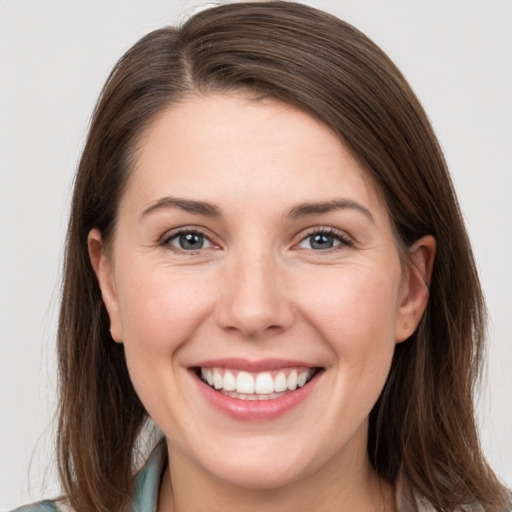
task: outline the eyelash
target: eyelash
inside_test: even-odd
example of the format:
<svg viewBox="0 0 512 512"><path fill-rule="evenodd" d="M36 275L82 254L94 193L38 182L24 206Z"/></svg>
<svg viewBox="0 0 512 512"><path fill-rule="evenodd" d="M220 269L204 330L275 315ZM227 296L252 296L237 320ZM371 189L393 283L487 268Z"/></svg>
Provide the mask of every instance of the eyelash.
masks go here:
<svg viewBox="0 0 512 512"><path fill-rule="evenodd" d="M164 236L159 244L176 253L184 253L192 255L201 253L199 252L204 249L203 247L199 249L195 250L188 250L174 246L170 242L174 239L187 235L198 235L203 237L205 241L206 241L213 246L217 244L211 241L210 237L205 234L201 229L195 227L193 228L181 228L165 235Z"/></svg>
<svg viewBox="0 0 512 512"><path fill-rule="evenodd" d="M339 245L329 248L320 250L308 249L314 252L329 252L338 250L343 248L350 247L354 247L354 242L346 233L337 230L333 228L314 228L303 236L299 242L299 244L303 242L308 239L317 235L323 235L329 237L331 237L340 242Z"/></svg>
<svg viewBox="0 0 512 512"><path fill-rule="evenodd" d="M310 251L321 253L329 253L343 248L355 246L353 240L345 233L332 228L315 228L305 234L294 247L317 235L321 235L334 238L339 244L329 248L316 250L312 248L305 248ZM199 254L201 250L208 248L202 247L196 250L188 250L174 246L170 242L174 239L187 235L198 235L203 237L212 246L216 245L204 231L196 227L192 228L181 228L165 235L159 244L176 253L185 253L190 255Z"/></svg>

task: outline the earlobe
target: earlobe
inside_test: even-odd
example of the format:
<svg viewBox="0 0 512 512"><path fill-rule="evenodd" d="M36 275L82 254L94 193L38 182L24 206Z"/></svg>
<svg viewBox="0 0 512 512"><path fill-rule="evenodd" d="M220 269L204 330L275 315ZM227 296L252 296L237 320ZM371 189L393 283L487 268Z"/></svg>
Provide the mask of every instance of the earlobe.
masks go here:
<svg viewBox="0 0 512 512"><path fill-rule="evenodd" d="M396 331L396 342L398 343L405 340L411 336L417 327L422 317L428 302L430 286L436 250L436 241L433 236L427 235L414 243L409 249L409 256L410 264L407 269L404 277L403 290L397 318Z"/></svg>
<svg viewBox="0 0 512 512"><path fill-rule="evenodd" d="M102 298L109 316L111 326L110 330L112 338L117 342L122 342L122 329L119 306L118 300L114 284L112 264L106 256L102 239L101 232L96 228L91 230L88 236L88 245L89 257L100 287Z"/></svg>

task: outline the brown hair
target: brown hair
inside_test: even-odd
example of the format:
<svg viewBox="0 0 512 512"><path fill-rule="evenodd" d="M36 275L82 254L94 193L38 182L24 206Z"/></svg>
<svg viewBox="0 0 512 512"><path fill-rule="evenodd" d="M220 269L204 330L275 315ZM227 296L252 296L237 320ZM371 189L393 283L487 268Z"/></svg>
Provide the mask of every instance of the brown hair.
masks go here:
<svg viewBox="0 0 512 512"><path fill-rule="evenodd" d="M246 90L281 100L319 118L343 139L362 163L385 199L400 245L408 246L426 234L434 235L438 245L428 306L418 328L408 341L397 345L390 373L382 393L371 414L368 453L376 472L393 484L400 473L405 490L426 497L437 511L463 510L465 505L479 504L489 512L506 508L506 491L489 468L480 449L474 415L473 397L481 368L486 314L471 249L442 152L422 107L398 69L382 51L358 30L329 14L291 2L258 2L223 5L198 13L178 28L162 28L144 37L120 59L106 82L94 114L76 178L67 242L58 341L61 401L58 431L59 467L66 497L78 511L122 511L128 503L133 481L133 452L147 415L130 382L122 345L113 342L109 334L109 321L88 256L87 237L91 228L99 228L107 244L115 228L117 206L128 178L138 139L157 113L189 94Z"/></svg>

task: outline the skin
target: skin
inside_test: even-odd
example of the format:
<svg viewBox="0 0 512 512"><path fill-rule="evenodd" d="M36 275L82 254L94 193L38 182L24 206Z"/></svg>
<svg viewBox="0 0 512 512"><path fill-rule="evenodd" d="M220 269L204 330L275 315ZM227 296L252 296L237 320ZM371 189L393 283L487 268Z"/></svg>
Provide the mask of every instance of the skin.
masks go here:
<svg viewBox="0 0 512 512"><path fill-rule="evenodd" d="M112 246L106 251L99 230L90 231L89 250L111 321L113 340L124 344L131 379L148 412L166 436L171 461L162 481L158 510L184 511L395 510L393 489L378 478L370 466L366 452L368 416L385 383L396 343L406 340L416 328L428 300L427 288L435 252L435 240L427 236L408 249L413 266L403 267L387 210L359 163L328 127L290 106L271 99L255 100L243 94L192 96L161 113L142 138L133 173L119 206L117 224ZM187 368L200 361L227 357L296 359L324 369L305 401L275 420L261 422L239 421L213 409L200 393ZM222 215L214 216L187 211L173 204L151 209L157 201L167 197L214 203ZM294 216L289 212L300 203L323 203L342 198L360 206ZM204 247L191 252L181 248L176 232L183 227L204 233ZM312 247L311 231L323 230L334 247L327 249Z"/></svg>

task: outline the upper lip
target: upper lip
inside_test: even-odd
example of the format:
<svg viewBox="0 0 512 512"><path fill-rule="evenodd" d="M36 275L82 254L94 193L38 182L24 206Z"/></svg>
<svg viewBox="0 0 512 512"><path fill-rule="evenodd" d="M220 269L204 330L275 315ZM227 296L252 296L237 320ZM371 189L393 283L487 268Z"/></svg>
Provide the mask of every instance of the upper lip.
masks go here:
<svg viewBox="0 0 512 512"><path fill-rule="evenodd" d="M276 370L284 368L315 368L319 366L302 361L283 359L278 359L272 358L256 360L249 360L241 358L224 358L220 359L213 359L199 362L191 367L212 368L228 368L250 372L258 372Z"/></svg>

